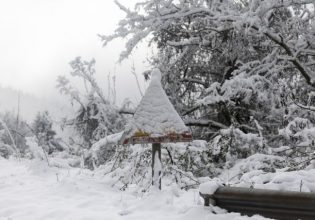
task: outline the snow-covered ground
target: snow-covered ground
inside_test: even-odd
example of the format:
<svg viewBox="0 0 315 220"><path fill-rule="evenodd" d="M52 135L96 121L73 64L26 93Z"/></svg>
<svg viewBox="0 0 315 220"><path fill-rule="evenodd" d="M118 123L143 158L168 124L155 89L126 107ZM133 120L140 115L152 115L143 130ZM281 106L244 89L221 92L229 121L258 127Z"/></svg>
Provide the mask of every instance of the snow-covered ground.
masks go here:
<svg viewBox="0 0 315 220"><path fill-rule="evenodd" d="M173 187L166 188L161 191L154 191L141 195L133 193L131 189L127 191L121 191L110 186L110 185L104 176L91 171L77 168L63 168L49 167L43 162L13 159L7 160L0 157L0 220L20 220L73 219L77 220L82 219L90 220L99 219L105 220L124 219L126 220L139 219L186 220L194 219L203 220L224 220L265 219L259 216L249 217L240 216L238 213L228 213L216 207L204 207L201 199L198 194L198 190L180 191ZM214 215L213 211L219 213Z"/></svg>

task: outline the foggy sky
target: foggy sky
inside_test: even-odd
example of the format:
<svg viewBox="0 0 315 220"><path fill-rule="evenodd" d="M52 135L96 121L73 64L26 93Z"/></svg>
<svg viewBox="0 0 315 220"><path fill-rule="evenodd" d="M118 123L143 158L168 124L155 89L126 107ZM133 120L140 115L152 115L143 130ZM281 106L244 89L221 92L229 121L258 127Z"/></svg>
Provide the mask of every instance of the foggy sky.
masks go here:
<svg viewBox="0 0 315 220"><path fill-rule="evenodd" d="M97 80L107 92L107 76L109 72L116 75L117 82L116 86L118 102L128 97L133 100L139 100L139 94L134 77L130 72L132 63L135 63L137 73L141 73L147 66L142 62L151 50L144 46L138 49L132 57L121 64L117 64L119 53L124 49L124 41L116 40L104 48L97 34L109 34L113 32L118 22L124 15L115 4L113 0L12 0L0 2L0 28L1 32L0 39L0 86L9 86L30 93L43 98L60 98L59 94L55 88L57 75L63 75L70 76L69 62L77 56L90 60L93 56L96 60ZM136 0L120 0L125 5L132 6ZM143 78L139 76L140 80L143 86Z"/></svg>

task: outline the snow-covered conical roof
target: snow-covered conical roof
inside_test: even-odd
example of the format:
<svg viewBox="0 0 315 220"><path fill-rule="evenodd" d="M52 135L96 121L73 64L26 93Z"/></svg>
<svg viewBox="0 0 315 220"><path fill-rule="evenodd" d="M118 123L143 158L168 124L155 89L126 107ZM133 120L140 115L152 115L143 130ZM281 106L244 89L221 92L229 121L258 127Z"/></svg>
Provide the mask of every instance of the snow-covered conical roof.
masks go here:
<svg viewBox="0 0 315 220"><path fill-rule="evenodd" d="M123 136L127 138L134 136L141 136L141 135L153 137L160 137L165 136L171 134L180 134L189 133L189 131L169 100L165 92L162 87L161 82L161 73L159 69L154 69L151 74L151 81L142 99L135 112L133 119L126 130Z"/></svg>

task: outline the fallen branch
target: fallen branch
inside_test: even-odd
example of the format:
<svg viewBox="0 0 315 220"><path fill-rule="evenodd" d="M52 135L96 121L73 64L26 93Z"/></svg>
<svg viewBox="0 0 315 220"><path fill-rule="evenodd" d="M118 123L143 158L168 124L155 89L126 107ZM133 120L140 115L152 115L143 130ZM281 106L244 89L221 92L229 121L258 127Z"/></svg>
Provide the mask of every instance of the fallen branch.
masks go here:
<svg viewBox="0 0 315 220"><path fill-rule="evenodd" d="M190 179L195 182L195 183L200 184L200 182L194 179L188 175L186 174L182 171L173 167L174 166L170 166L170 168L177 172L178 172L184 176L188 177Z"/></svg>
<svg viewBox="0 0 315 220"><path fill-rule="evenodd" d="M207 127L211 126L216 127L222 129L226 129L229 127L223 124L212 120L204 119L186 119L184 122L186 126L192 126Z"/></svg>

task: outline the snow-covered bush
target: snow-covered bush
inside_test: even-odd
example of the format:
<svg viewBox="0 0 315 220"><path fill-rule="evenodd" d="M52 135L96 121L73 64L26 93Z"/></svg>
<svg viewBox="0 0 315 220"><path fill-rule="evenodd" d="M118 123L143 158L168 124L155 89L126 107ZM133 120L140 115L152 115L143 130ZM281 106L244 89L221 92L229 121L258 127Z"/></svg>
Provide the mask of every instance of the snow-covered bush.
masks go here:
<svg viewBox="0 0 315 220"><path fill-rule="evenodd" d="M48 160L47 152L46 152L44 147L47 147L45 146L40 146L37 137L33 136L34 137L27 137L26 139L26 143L29 148L29 150L31 154L32 158L34 158L42 161L43 160Z"/></svg>
<svg viewBox="0 0 315 220"><path fill-rule="evenodd" d="M112 185L117 187L122 190L129 186L136 185L138 193L139 192L147 191L152 185L152 172L151 163L152 148L150 144L122 145L120 143L122 133L117 133L106 137L93 144L90 153L97 168L96 171L101 172L112 178ZM188 146L185 144L162 144L162 175L166 185L176 183L182 188L197 187L199 182L197 177L208 175L210 169L205 168L205 165L210 163L204 159L203 151L204 153L207 149L205 141L194 141L194 143ZM103 148L112 156L105 158L100 153L102 148Z"/></svg>
<svg viewBox="0 0 315 220"><path fill-rule="evenodd" d="M315 141L314 143L315 135L315 129L314 125L310 120L305 118L296 117L288 122L285 128L279 130L279 134L281 135L282 139L280 143L283 145L272 149L273 153L279 155L286 156L291 163L290 165L292 169L299 169L304 168L312 163L315 155Z"/></svg>
<svg viewBox="0 0 315 220"><path fill-rule="evenodd" d="M1 132L0 136L0 140L4 145L2 146L3 150L10 154L14 152L15 154L17 153L21 156L26 156L28 152L28 148L26 144L25 137L31 134L31 132L26 122L22 119L18 119L16 115L15 115L11 112L6 112L2 114L0 114L0 128ZM10 148L10 150L9 151L5 150L6 148Z"/></svg>
<svg viewBox="0 0 315 220"><path fill-rule="evenodd" d="M120 131L124 128L125 121L121 114L119 114L119 108L108 102L104 103L100 98L93 95L89 95L87 103L83 109L83 107L79 107L77 114L74 120L74 124L76 129L82 137L84 141L88 148L92 146L93 143L108 135L113 134Z"/></svg>
<svg viewBox="0 0 315 220"><path fill-rule="evenodd" d="M48 154L52 154L53 152L60 151L64 150L63 146L59 143L58 139L55 138L56 133L53 129L53 124L52 120L49 115L48 111L43 111L45 112L38 112L32 124L32 130L34 134L35 135L39 145L40 145L45 149Z"/></svg>
<svg viewBox="0 0 315 220"><path fill-rule="evenodd" d="M8 145L0 141L0 157L6 158L6 159L14 153L14 151L11 146ZM0 131L1 133L3 132L1 131Z"/></svg>
<svg viewBox="0 0 315 220"><path fill-rule="evenodd" d="M116 133L105 137L94 143L89 151L92 157L95 164L95 165L99 165L103 164L114 157L115 161L119 155L115 155L115 153L119 147L122 134L122 132L119 133Z"/></svg>
<svg viewBox="0 0 315 220"><path fill-rule="evenodd" d="M93 168L95 164L93 160L91 149L92 145L107 136L122 131L125 125L126 121L125 117L119 113L119 109L115 104L115 94L108 94L113 100L105 97L101 87L99 87L95 78L95 60L87 61L82 61L80 57L78 57L69 63L72 69L71 75L80 79L83 83L85 89L85 93L80 93L78 89L76 89L66 77L59 76L57 82L57 86L62 94L68 95L76 108L76 116L64 121L66 126L71 126L76 132L76 137L72 138L73 141L77 139L77 143L73 144L79 146L79 148L76 153L83 155L85 162L84 161L86 167ZM101 164L108 160L113 154L109 153L113 149L109 149L103 146L98 148L99 159L98 164Z"/></svg>
<svg viewBox="0 0 315 220"><path fill-rule="evenodd" d="M143 191L147 191L150 187L152 183L151 164L151 147L147 145L125 145L115 144L115 151L111 158L104 164L99 166L97 170L103 173L108 176L112 179L112 186L118 187L121 190L123 190L131 185L136 185L139 192Z"/></svg>

